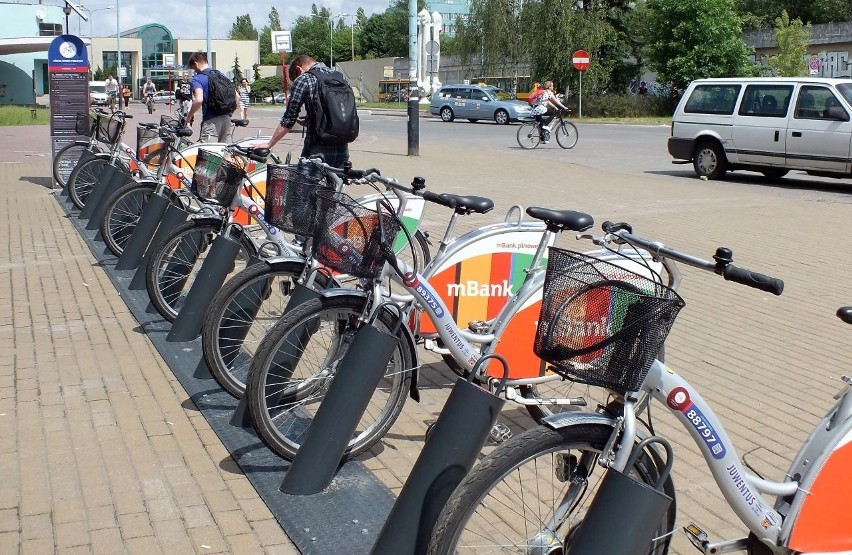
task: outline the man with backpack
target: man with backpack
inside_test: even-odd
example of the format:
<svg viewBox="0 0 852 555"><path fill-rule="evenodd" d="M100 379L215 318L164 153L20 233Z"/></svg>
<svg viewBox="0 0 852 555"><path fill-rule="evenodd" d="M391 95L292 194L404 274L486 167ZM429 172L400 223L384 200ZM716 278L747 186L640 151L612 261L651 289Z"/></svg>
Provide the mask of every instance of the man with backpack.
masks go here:
<svg viewBox="0 0 852 555"><path fill-rule="evenodd" d="M195 113L201 108L202 114L202 120L200 130L201 140L223 142L227 140L230 129L230 118L238 103L238 97L236 89L231 81L226 76L214 69L209 68L206 56L201 52L195 52L189 57L188 66L195 71L191 84L193 102L186 120L188 125L192 125Z"/></svg>
<svg viewBox="0 0 852 555"><path fill-rule="evenodd" d="M290 131L297 121L305 126L307 131L303 149L301 153L302 157L320 154L326 163L334 167L341 167L349 158L348 144L358 136L359 123L354 94L344 75L305 55L295 57L288 70L288 76L293 84L288 103L279 125L274 132L268 144L270 149ZM299 120L299 113L304 105L306 112L304 121Z"/></svg>

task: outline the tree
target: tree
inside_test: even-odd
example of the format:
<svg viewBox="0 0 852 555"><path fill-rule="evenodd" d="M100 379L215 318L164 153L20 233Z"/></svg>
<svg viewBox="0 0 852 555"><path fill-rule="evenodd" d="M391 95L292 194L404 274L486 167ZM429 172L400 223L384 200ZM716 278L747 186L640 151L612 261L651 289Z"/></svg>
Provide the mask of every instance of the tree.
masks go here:
<svg viewBox="0 0 852 555"><path fill-rule="evenodd" d="M359 53L366 58L395 57L408 57L408 0L395 0L393 4L383 13L374 14L367 19L359 19ZM418 12L426 7L425 0L418 0L417 5ZM335 52L338 47L335 42Z"/></svg>
<svg viewBox="0 0 852 555"><path fill-rule="evenodd" d="M806 23L814 24L847 21L852 13L852 0L737 0L737 10L743 19L744 28L760 28L767 29L772 27L774 22L786 11L791 21L798 19Z"/></svg>
<svg viewBox="0 0 852 555"><path fill-rule="evenodd" d="M650 65L658 74L658 82L668 82L682 91L692 80L700 78L754 75L757 68L748 61L749 49L741 37L741 19L734 9L734 0L649 0L645 6L644 19L645 56Z"/></svg>
<svg viewBox="0 0 852 555"><path fill-rule="evenodd" d="M258 40L258 31L253 25L249 14L248 14L238 16L233 24L228 36L229 40Z"/></svg>
<svg viewBox="0 0 852 555"><path fill-rule="evenodd" d="M260 79L261 78L259 68L260 64L259 63L255 63L252 67L253 73L253 80L256 81Z"/></svg>
<svg viewBox="0 0 852 555"><path fill-rule="evenodd" d="M233 78L232 78L235 85L238 85L241 81L243 77L240 65L239 64L238 56L235 56L234 63L232 67Z"/></svg>
<svg viewBox="0 0 852 555"><path fill-rule="evenodd" d="M778 54L770 57L767 64L776 71L779 76L790 77L804 76L808 75L808 66L806 60L810 30L810 26L803 25L801 19L790 20L789 16L785 9L776 21L775 37L778 50Z"/></svg>
<svg viewBox="0 0 852 555"><path fill-rule="evenodd" d="M277 65L281 63L280 55L276 52L272 52L271 37L271 31L282 31L279 13L275 7L272 7L269 14L267 25L263 27L258 38L259 42L259 54L262 65Z"/></svg>

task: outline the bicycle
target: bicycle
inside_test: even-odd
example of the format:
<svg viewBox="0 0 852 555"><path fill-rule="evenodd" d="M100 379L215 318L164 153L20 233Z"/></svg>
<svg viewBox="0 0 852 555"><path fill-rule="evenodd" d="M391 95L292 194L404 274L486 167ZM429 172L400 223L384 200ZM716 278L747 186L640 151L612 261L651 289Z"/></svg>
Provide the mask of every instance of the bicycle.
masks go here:
<svg viewBox="0 0 852 555"><path fill-rule="evenodd" d="M564 149L571 149L577 144L578 138L578 132L576 127L572 122L565 120L565 112L560 110L558 114L551 122L549 130L542 126L541 116L537 116L533 119L525 120L518 129L516 137L518 144L524 149L535 149L542 143L550 140L551 132L555 135L558 145Z"/></svg>
<svg viewBox="0 0 852 555"><path fill-rule="evenodd" d="M118 101L118 91L108 91L108 106L111 113L115 113L116 109L116 104ZM119 108L120 110L120 105Z"/></svg>
<svg viewBox="0 0 852 555"><path fill-rule="evenodd" d="M408 322L415 306L427 317L418 320L432 322L432 328L461 373L470 372L481 355L495 352L530 365L529 354L516 347L535 317L531 309L540 297L543 278L541 264L546 248L562 230L582 231L592 225L592 218L584 213L530 207L525 213L543 223L528 227L516 241L530 242L531 233L535 233L534 253L517 265L518 284L487 322L473 322L463 331L454 319L455 315L430 277L432 271L463 251L495 230L476 231L454 242L449 241L456 214L489 212L494 203L486 198L436 194L426 190L422 181L408 187L374 174L367 177L387 184L396 195L401 191L453 209L454 213L436 256L422 274L384 248L377 256L387 263L384 273L361 291L327 289L318 298L302 304L286 313L261 341L250 366L246 391L248 410L257 434L273 452L292 460L353 335L364 325L372 325L399 338L386 372L348 448L348 458L365 451L382 438L398 416L417 369L416 334L403 325L397 332L399 322ZM555 374L545 375L540 360L509 377L506 397L538 417L586 402L584 397L566 397L562 394L541 395L539 388L563 385L562 378ZM316 235L335 235L343 223L323 221L315 231ZM382 284L385 277L395 277L393 284L401 286L405 294L388 293ZM479 247L486 250L493 244L487 241ZM595 251L597 255L612 257L611 253ZM388 307L397 304L401 315ZM335 268L335 260L323 261Z"/></svg>
<svg viewBox="0 0 852 555"><path fill-rule="evenodd" d="M690 540L704 554L743 550L753 554L791 554L805 552L848 552L852 548L848 512L838 509L848 503L848 470L852 424L852 379L846 377L836 403L800 448L782 482L771 481L747 471L716 414L692 384L653 357L657 345L651 334L637 333L635 340L649 339L645 363L618 367L596 366L586 379L604 380L613 394L613 403L594 412L566 414L555 417L496 448L462 481L439 517L428 552L433 555L500 545L511 546L515 552L563 553L572 543L587 512L587 506L604 472L626 473L647 484L654 484L663 467L657 449L643 447L639 459L630 459L638 440L647 435L658 437L650 417L651 401L659 401L684 426L699 449L723 497L750 533L744 538L711 543L702 528L692 523L683 528ZM591 240L625 244L650 251L665 265L670 283L680 281L676 262L721 275L724 279L779 295L784 290L782 281L734 266L731 249L718 248L711 262L635 235L628 224L605 223L603 236ZM674 529L674 502L658 524L650 545L637 546L643 552L664 553ZM576 377L583 368L578 362L558 356L551 359L559 371ZM563 340L558 333L548 342L544 326L535 337L537 342L556 344ZM676 490L670 476L663 485L664 494L674 500ZM838 317L852 324L852 306L838 309ZM659 325L663 320L653 315L645 321L651 326ZM777 496L774 505L765 500L763 494ZM501 515L490 509L499 498ZM636 415L644 411L647 417L643 423ZM523 502L523 513L511 514ZM522 523L535 512L535 520ZM621 532L613 523L612 533ZM553 322L561 318L557 310Z"/></svg>
<svg viewBox="0 0 852 555"><path fill-rule="evenodd" d="M154 110L154 97L153 93L150 93L146 94L146 101L145 101L147 109L149 114L152 114Z"/></svg>
<svg viewBox="0 0 852 555"><path fill-rule="evenodd" d="M230 278L210 302L201 333L203 355L212 375L225 391L236 397L241 397L245 390L245 382L256 346L289 306L291 294L298 287L324 288L337 287L353 279L345 275L331 275L324 271L315 275L315 265L304 250L295 256L284 254L264 258ZM328 167L301 174L296 167L269 167L270 174L267 178L267 196L262 218L266 224L285 232L306 238L313 236L312 204L310 193L316 188L332 186L336 191L351 184L350 177L362 173L350 168L334 171ZM417 197L407 198L403 211L404 224L412 239L417 259L427 264L431 258L427 236L417 228L422 217L423 201ZM395 252L404 251L409 238L401 231L394 245ZM369 206L381 198L377 194L357 198L358 205ZM273 181L277 183L272 195L280 195L282 203L268 197ZM301 160L300 164L309 164L310 160ZM252 215L261 218L255 210ZM317 173L325 177L316 178Z"/></svg>
<svg viewBox="0 0 852 555"><path fill-rule="evenodd" d="M89 137L85 140L79 140L68 143L59 150L53 159L52 170L54 179L61 188L65 188L70 174L82 159L85 153L93 154L103 152L103 148L99 145L98 132L101 117L109 117L108 112L94 107L91 112L81 112L77 114L75 130L78 135Z"/></svg>

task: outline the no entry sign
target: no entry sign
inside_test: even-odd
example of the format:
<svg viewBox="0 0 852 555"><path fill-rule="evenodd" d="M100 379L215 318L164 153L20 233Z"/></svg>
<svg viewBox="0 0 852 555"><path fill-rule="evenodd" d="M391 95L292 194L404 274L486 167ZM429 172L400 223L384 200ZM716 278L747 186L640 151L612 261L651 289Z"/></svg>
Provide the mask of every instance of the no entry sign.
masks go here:
<svg viewBox="0 0 852 555"><path fill-rule="evenodd" d="M591 60L590 55L587 51L583 50L577 50L572 56L572 64L575 69L582 72L586 70L589 66Z"/></svg>

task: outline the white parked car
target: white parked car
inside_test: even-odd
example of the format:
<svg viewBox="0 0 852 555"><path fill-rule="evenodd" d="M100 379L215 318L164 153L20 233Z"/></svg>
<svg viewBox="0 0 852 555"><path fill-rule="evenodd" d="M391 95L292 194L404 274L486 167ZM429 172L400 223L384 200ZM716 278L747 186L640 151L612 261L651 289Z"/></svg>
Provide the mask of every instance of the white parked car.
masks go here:
<svg viewBox="0 0 852 555"><path fill-rule="evenodd" d="M692 163L697 175L711 179L722 179L727 171L742 170L757 171L772 179L780 178L791 170L803 170L811 174L844 177L852 176L852 159L849 152L852 147L852 81L842 78L771 78L698 79L689 85L679 103L673 117L668 149L673 158Z"/></svg>
<svg viewBox="0 0 852 555"><path fill-rule="evenodd" d="M105 81L89 81L89 92L91 104L95 106L106 106L108 103L108 95L105 88Z"/></svg>

